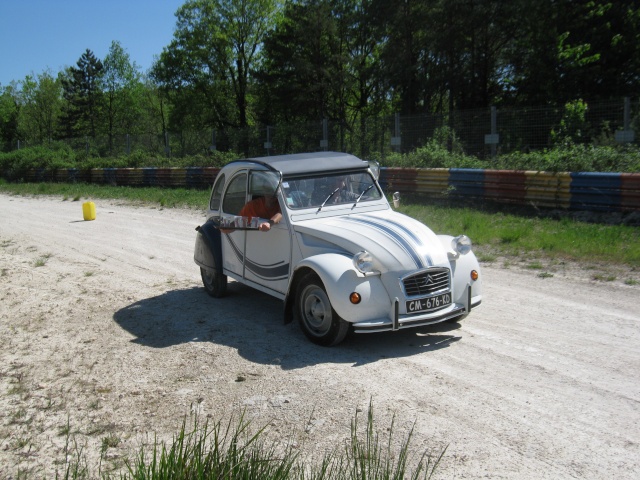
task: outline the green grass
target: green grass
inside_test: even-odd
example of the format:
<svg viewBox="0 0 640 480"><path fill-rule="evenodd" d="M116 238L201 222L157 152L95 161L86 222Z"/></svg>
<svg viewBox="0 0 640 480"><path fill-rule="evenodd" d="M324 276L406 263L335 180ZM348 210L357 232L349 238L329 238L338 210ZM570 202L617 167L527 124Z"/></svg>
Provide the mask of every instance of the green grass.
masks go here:
<svg viewBox="0 0 640 480"><path fill-rule="evenodd" d="M584 262L600 262L635 267L640 266L640 229L631 226L588 223L565 218L559 220L518 215L502 212L491 212L469 207L455 207L418 203L414 202L401 204L400 211L421 221L437 233L456 235L464 233L472 239L475 251L481 260L490 261L498 256L524 258L529 262L533 256L538 263L541 259L557 259ZM119 199L130 202L165 208L179 207L205 209L209 198L209 190L173 189L142 187L120 187L80 184L34 183L10 184L0 180L0 192L22 195L43 195L61 196L63 200L100 199Z"/></svg>
<svg viewBox="0 0 640 480"><path fill-rule="evenodd" d="M0 182L0 192L22 195L40 195L61 196L63 201L80 201L84 199L120 199L135 203L141 203L150 204L161 207L173 208L178 207L205 208L209 197L209 191L178 188L174 189L155 187L134 187L79 184L45 183L12 183Z"/></svg>
<svg viewBox="0 0 640 480"><path fill-rule="evenodd" d="M398 439L394 427L394 419L388 427L379 430L374 423L373 407L370 403L364 427L357 413L351 423L351 435L321 458L312 462L302 457L298 443L292 437L273 442L265 426L255 430L242 414L231 419L226 423L200 423L198 417L193 417L190 425L184 420L180 431L167 443L156 440L148 447L140 447L134 455L125 459L122 471L110 473L101 470L95 478L130 480L152 480L185 479L197 480L220 479L309 480L356 480L427 479L432 478L447 448L432 456L428 451L414 451L411 444L413 428ZM87 465L85 453L67 431L65 472L55 478L72 479L94 478ZM118 437L112 435L103 438L99 448L102 455L111 448L116 448L121 444ZM100 469L109 466L101 464Z"/></svg>
<svg viewBox="0 0 640 480"><path fill-rule="evenodd" d="M408 204L401 206L400 211L421 221L438 233L457 235L463 233L471 238L479 257L493 258L497 256L520 257L529 260L529 269L542 269L541 258L567 260L582 262L603 262L619 265L640 266L640 228L621 225L606 225L576 221L568 218L558 219L532 217L499 212L491 212L465 207L448 207L429 205Z"/></svg>

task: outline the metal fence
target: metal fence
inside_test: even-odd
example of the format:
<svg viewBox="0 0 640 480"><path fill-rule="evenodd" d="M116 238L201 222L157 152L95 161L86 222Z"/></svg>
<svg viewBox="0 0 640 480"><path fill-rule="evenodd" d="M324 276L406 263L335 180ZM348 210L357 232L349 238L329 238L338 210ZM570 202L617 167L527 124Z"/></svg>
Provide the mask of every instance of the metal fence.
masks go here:
<svg viewBox="0 0 640 480"><path fill-rule="evenodd" d="M397 115L367 118L353 126L322 118L312 123L260 126L244 129L237 129L166 132L159 134L105 136L63 139L75 150L88 156L124 156L140 153L161 157L208 156L214 151L231 152L256 156L325 150L343 151L367 158L372 156L383 159L394 152L406 153L435 142L457 152L482 158L519 151L539 150L552 147L562 140L558 135L567 134L576 142L595 144L637 144L640 130L640 102L629 98L589 104L583 116L567 127L567 107L563 105L525 108L491 108L473 110L455 111L449 114ZM11 150L36 144L23 141L11 146Z"/></svg>

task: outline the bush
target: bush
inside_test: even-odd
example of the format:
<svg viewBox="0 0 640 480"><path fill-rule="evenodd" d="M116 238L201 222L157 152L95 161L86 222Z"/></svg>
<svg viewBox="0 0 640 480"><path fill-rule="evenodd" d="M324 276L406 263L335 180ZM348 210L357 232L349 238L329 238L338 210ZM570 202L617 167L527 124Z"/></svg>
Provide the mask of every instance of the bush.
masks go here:
<svg viewBox="0 0 640 480"><path fill-rule="evenodd" d="M77 167L77 157L75 152L67 145L61 142L57 142L44 146L37 146L25 148L6 153L0 153L0 171L10 178L21 178L27 170L34 169L40 169L53 170L63 168L73 168Z"/></svg>
<svg viewBox="0 0 640 480"><path fill-rule="evenodd" d="M517 152L499 156L491 168L514 170L529 170L557 172L561 171L570 172L640 172L640 149L634 146L620 147L573 144L570 143L550 150L536 151L528 153Z"/></svg>

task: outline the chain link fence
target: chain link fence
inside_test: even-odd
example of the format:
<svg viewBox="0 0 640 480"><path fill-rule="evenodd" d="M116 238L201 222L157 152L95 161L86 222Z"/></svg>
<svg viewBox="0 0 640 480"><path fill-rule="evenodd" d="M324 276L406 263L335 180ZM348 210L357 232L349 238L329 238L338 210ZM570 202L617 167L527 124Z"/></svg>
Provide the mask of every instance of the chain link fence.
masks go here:
<svg viewBox="0 0 640 480"><path fill-rule="evenodd" d="M540 150L550 148L569 138L574 142L598 145L638 144L640 125L640 101L628 98L590 104L577 102L561 106L544 106L525 108L496 108L456 111L449 114L397 115L359 119L354 126L321 118L315 122L234 129L169 132L159 134L102 136L67 139L61 140L85 156L115 157L139 154L161 158L197 156L209 156L213 151L234 152L240 155L259 156L325 150L345 151L366 158L374 157L382 159L394 153L408 153L434 142L458 153L485 159L496 155L522 151ZM11 150L36 145L27 140L13 144Z"/></svg>

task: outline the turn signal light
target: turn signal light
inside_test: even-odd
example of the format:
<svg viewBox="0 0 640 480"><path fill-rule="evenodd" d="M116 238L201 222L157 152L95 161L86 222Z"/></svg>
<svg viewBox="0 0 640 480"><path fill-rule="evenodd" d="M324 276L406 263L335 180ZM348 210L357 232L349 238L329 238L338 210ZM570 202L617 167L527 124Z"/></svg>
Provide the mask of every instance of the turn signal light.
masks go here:
<svg viewBox="0 0 640 480"><path fill-rule="evenodd" d="M351 303L354 304L358 304L361 302L361 298L360 294L356 292L352 292L349 297Z"/></svg>
<svg viewBox="0 0 640 480"><path fill-rule="evenodd" d="M470 274L471 279L475 281L476 280L479 278L479 274L476 270L472 270Z"/></svg>

